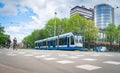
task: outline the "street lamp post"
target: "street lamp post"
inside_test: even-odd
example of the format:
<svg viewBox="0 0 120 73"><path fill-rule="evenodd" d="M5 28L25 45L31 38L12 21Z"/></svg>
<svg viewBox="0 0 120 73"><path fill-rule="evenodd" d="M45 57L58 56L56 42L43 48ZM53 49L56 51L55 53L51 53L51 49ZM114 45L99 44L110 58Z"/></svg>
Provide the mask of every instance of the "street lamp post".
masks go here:
<svg viewBox="0 0 120 73"><path fill-rule="evenodd" d="M56 18L57 12L53 13L55 14L55 19L54 30L54 36L56 36Z"/></svg>

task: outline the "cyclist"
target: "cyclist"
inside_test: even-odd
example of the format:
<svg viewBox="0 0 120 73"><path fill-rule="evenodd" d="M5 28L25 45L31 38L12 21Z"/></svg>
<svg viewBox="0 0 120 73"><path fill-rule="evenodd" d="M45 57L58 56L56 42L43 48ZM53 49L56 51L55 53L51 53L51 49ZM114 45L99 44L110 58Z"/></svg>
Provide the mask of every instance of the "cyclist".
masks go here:
<svg viewBox="0 0 120 73"><path fill-rule="evenodd" d="M17 50L17 41L16 36L13 40L13 50Z"/></svg>
<svg viewBox="0 0 120 73"><path fill-rule="evenodd" d="M9 35L6 43L6 48L8 48L9 50L11 42L10 37Z"/></svg>

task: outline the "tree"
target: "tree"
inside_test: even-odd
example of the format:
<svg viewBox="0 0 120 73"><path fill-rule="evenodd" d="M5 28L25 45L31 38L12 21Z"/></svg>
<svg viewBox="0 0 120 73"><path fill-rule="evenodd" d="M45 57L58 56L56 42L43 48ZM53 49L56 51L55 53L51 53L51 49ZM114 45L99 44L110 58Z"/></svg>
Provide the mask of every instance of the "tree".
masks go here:
<svg viewBox="0 0 120 73"><path fill-rule="evenodd" d="M111 25L110 23L106 29L105 33L107 38L107 41L111 43L110 44L109 50L112 50L112 44L115 40L116 34L116 28L115 24L111 23Z"/></svg>
<svg viewBox="0 0 120 73"><path fill-rule="evenodd" d="M46 25L45 29L49 35L50 37L54 36L54 31L56 36L59 35L63 33L64 29L63 28L62 20L58 18L50 19ZM55 29L57 29L55 30ZM56 23L55 23L56 22ZM56 25L56 26L55 25ZM55 27L55 28L54 28Z"/></svg>
<svg viewBox="0 0 120 73"><path fill-rule="evenodd" d="M69 31L74 32L81 32L84 28L85 25L86 27L87 21L88 20L82 17L78 14L75 14L75 15L71 17L68 21L67 26L69 27Z"/></svg>
<svg viewBox="0 0 120 73"><path fill-rule="evenodd" d="M5 30L4 32L4 27L0 25L0 46L5 46L6 40L8 39L8 35L4 34Z"/></svg>
<svg viewBox="0 0 120 73"><path fill-rule="evenodd" d="M71 17L68 21L67 26L70 28L68 30L72 32L75 32L80 33L84 36L87 41L90 41L97 38L99 30L99 29L95 27L94 23L95 22L91 20L87 20L87 19L82 17L78 14L75 14L75 15Z"/></svg>
<svg viewBox="0 0 120 73"><path fill-rule="evenodd" d="M40 29L42 30L34 30L31 34L31 35L26 36L23 40L24 45L26 46L30 45L28 46L31 46L33 49L35 44L33 43L37 40L40 40L48 37L47 31L44 29Z"/></svg>
<svg viewBox="0 0 120 73"><path fill-rule="evenodd" d="M119 45L119 49L120 47L120 25L118 25L117 30L116 37L117 35L116 41L118 41Z"/></svg>
<svg viewBox="0 0 120 73"><path fill-rule="evenodd" d="M90 20L89 21L88 19L87 24L83 30L84 30L83 35L85 38L85 40L89 41L87 42L91 41L95 41L96 38L97 40L99 30L96 26L95 28L94 22Z"/></svg>
<svg viewBox="0 0 120 73"><path fill-rule="evenodd" d="M3 28L0 24L0 35L4 34L4 26Z"/></svg>
<svg viewBox="0 0 120 73"><path fill-rule="evenodd" d="M28 48L28 45L33 48L34 46L34 37L33 39L32 35L28 35L30 36L25 37L23 41L24 45Z"/></svg>
<svg viewBox="0 0 120 73"><path fill-rule="evenodd" d="M62 18L64 19L61 19L61 23L62 27L61 25L62 31L62 33L67 33L72 31L69 30L68 23L69 25L68 20L70 19L66 18Z"/></svg>

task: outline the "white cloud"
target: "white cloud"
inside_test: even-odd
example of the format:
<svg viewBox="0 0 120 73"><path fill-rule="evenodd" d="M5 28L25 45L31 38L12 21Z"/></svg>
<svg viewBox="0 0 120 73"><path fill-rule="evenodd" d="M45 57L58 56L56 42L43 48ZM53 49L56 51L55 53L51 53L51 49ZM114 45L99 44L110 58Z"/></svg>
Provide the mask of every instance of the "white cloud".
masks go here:
<svg viewBox="0 0 120 73"><path fill-rule="evenodd" d="M33 30L38 29L42 29L45 25L45 24L50 18L54 18L54 12L57 12L57 17L61 17L59 18L65 17L69 17L69 15L71 7L73 7L77 5L81 6L84 5L88 8L95 7L93 6L101 3L108 3L114 7L119 6L120 6L120 1L118 0L108 0L110 1L106 0L103 1L99 0L33 0L35 1L31 0L1 0L1 2L5 3L5 7L4 8L0 10L0 13L12 15L17 15L18 11L16 7L16 5L20 5L20 6L19 10L23 13L29 11L25 8L27 7L31 8L36 15L37 13L37 17L35 16L31 16L29 17L33 19L33 21L29 22L20 22L20 24L16 26L11 26L11 25L6 28L7 33L13 36L12 37L14 37L15 36L20 38L17 38L21 41L23 38L24 37L30 34ZM119 24L120 22L118 20L120 17L118 16L120 12L120 8L117 10L116 8L115 11L116 15L114 16L117 16L115 20L116 20L117 24ZM12 32L14 33L11 33Z"/></svg>
<svg viewBox="0 0 120 73"><path fill-rule="evenodd" d="M5 8L0 9L0 13L3 15L17 15L17 11L18 12L15 6L10 4L8 4L3 7Z"/></svg>

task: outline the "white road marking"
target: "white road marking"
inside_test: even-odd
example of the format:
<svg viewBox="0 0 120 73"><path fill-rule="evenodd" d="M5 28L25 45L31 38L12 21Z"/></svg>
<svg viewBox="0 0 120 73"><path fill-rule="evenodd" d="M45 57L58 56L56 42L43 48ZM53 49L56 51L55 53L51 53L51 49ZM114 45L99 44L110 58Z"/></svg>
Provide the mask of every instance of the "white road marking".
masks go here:
<svg viewBox="0 0 120 73"><path fill-rule="evenodd" d="M107 54L104 56L112 56L114 55Z"/></svg>
<svg viewBox="0 0 120 73"><path fill-rule="evenodd" d="M96 61L96 59L89 58L86 58L82 60L91 61Z"/></svg>
<svg viewBox="0 0 120 73"><path fill-rule="evenodd" d="M6 52L9 53L14 53L12 52Z"/></svg>
<svg viewBox="0 0 120 73"><path fill-rule="evenodd" d="M114 61L107 61L102 63L105 63L110 64L119 65L120 63L120 62Z"/></svg>
<svg viewBox="0 0 120 73"><path fill-rule="evenodd" d="M98 54L92 54L94 55L90 55L93 56L102 56Z"/></svg>
<svg viewBox="0 0 120 73"><path fill-rule="evenodd" d="M75 55L79 57L80 56L85 56L83 55Z"/></svg>
<svg viewBox="0 0 120 73"><path fill-rule="evenodd" d="M5 55L11 56L15 56L17 55L12 53L11 54L7 54Z"/></svg>
<svg viewBox="0 0 120 73"><path fill-rule="evenodd" d="M67 56L69 55L62 54L60 55L58 56Z"/></svg>
<svg viewBox="0 0 120 73"><path fill-rule="evenodd" d="M53 53L43 53L45 54L49 54L49 55Z"/></svg>
<svg viewBox="0 0 120 73"><path fill-rule="evenodd" d="M56 61L57 63L66 64L71 63L75 63L72 61L67 60L64 60L60 61Z"/></svg>
<svg viewBox="0 0 120 73"><path fill-rule="evenodd" d="M55 58L43 58L46 60L58 60Z"/></svg>
<svg viewBox="0 0 120 73"><path fill-rule="evenodd" d="M18 52L18 54L25 54L25 52Z"/></svg>
<svg viewBox="0 0 120 73"><path fill-rule="evenodd" d="M79 68L91 71L91 70L95 70L103 67L93 66L95 65L89 65L88 64L84 65L76 66L76 68Z"/></svg>
<svg viewBox="0 0 120 73"><path fill-rule="evenodd" d="M35 52L31 54L36 55L41 54L38 52Z"/></svg>
<svg viewBox="0 0 120 73"><path fill-rule="evenodd" d="M33 56L36 58L41 58L41 56Z"/></svg>
<svg viewBox="0 0 120 73"><path fill-rule="evenodd" d="M48 56L52 56L48 54L44 54L46 55L42 55L48 57Z"/></svg>
<svg viewBox="0 0 120 73"><path fill-rule="evenodd" d="M31 54L25 54L27 55L23 55L26 56L34 56Z"/></svg>
<svg viewBox="0 0 120 73"><path fill-rule="evenodd" d="M76 56L70 56L72 57L68 57L71 58L79 58Z"/></svg>
<svg viewBox="0 0 120 73"><path fill-rule="evenodd" d="M39 56L35 56L35 58L42 58L50 56L51 55L43 55Z"/></svg>

